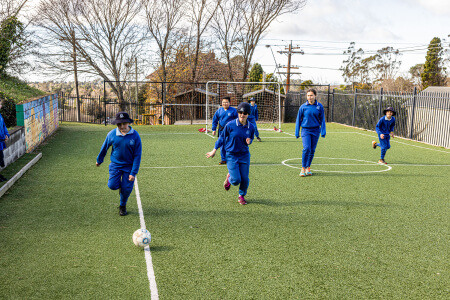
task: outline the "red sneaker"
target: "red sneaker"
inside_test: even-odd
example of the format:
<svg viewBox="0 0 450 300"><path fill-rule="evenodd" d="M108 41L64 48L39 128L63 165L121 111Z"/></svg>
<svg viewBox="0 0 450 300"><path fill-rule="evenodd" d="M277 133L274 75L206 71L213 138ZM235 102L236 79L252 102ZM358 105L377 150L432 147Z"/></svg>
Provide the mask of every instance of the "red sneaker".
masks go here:
<svg viewBox="0 0 450 300"><path fill-rule="evenodd" d="M244 197L245 196L240 195L238 201L241 205L246 205L247 203L247 202Z"/></svg>
<svg viewBox="0 0 450 300"><path fill-rule="evenodd" d="M231 183L229 181L230 174L228 173L225 182L224 180L224 185L223 185L225 190L228 191L230 188L231 187Z"/></svg>

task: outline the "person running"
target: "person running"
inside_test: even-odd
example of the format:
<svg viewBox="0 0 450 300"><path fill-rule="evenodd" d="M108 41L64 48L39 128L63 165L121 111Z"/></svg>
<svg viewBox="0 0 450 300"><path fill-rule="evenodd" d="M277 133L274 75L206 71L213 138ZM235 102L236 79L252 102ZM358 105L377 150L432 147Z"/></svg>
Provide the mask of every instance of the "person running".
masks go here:
<svg viewBox="0 0 450 300"><path fill-rule="evenodd" d="M251 110L251 112L248 118L248 120L255 128L255 135L258 141L261 142L261 138L259 136L259 130L258 132L256 121L258 121L258 108L256 104L256 100L253 96L250 100Z"/></svg>
<svg viewBox="0 0 450 300"><path fill-rule="evenodd" d="M111 123L117 125L117 128L112 130L108 133L97 158L96 166L99 167L103 162L109 148L112 146L112 149L110 158L108 187L112 190L119 190L120 200L119 215L124 216L128 214L126 207L129 196L132 192L135 178L139 170L142 152L142 146L140 137L137 131L133 129L130 125L133 121L126 112L119 112Z"/></svg>
<svg viewBox="0 0 450 300"><path fill-rule="evenodd" d="M307 90L307 102L301 105L298 112L295 128L295 137L299 139L300 133L300 127L302 127L301 134L303 146L302 157L302 167L300 175L302 177L312 175L310 167L312 162L317 144L319 139L319 135L325 138L326 133L325 116L323 105L316 100L317 91L312 88Z"/></svg>
<svg viewBox="0 0 450 300"><path fill-rule="evenodd" d="M253 125L248 121L248 117L251 111L250 105L244 101L237 106L238 118L228 123L222 131L218 139L215 144L214 149L206 154L206 158L213 158L218 148L225 148L226 152L226 159L228 171L224 184L225 191L228 191L232 185L236 186L239 185L239 191L238 202L242 205L248 204L244 197L246 195L249 184L249 178L250 156L249 146L252 142L254 138L255 129Z"/></svg>
<svg viewBox="0 0 450 300"><path fill-rule="evenodd" d="M396 113L392 107L387 107L383 112L384 116L380 118L376 126L376 131L378 135L380 143L376 143L376 141L372 141L372 146L374 150L378 145L381 149L381 155L380 159L377 163L383 164L387 164L384 159L387 151L390 147L390 137L394 138L394 130L396 121L395 117Z"/></svg>
<svg viewBox="0 0 450 300"><path fill-rule="evenodd" d="M238 118L238 114L235 108L230 106L230 97L222 97L222 106L215 113L213 117L212 124L212 134L215 135L218 126L218 137L220 134L223 129L228 122L237 118ZM221 151L221 160L218 164L226 164L226 155L225 150L222 146Z"/></svg>
<svg viewBox="0 0 450 300"><path fill-rule="evenodd" d="M10 136L9 132L8 131L4 120L1 114L0 115L0 166L1 168L5 168L4 155L3 151L6 147L6 142ZM7 181L8 179L2 175L0 173L0 182ZM2 108L4 100L2 100L4 99L0 100L0 109Z"/></svg>

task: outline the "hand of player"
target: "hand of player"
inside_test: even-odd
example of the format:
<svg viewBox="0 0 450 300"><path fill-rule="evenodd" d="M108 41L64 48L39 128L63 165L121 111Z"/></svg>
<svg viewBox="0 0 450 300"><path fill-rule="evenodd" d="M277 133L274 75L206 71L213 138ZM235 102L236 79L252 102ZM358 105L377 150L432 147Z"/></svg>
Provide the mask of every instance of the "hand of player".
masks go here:
<svg viewBox="0 0 450 300"><path fill-rule="evenodd" d="M251 140L250 138L246 138L246 142L248 146L249 144L250 146Z"/></svg>
<svg viewBox="0 0 450 300"><path fill-rule="evenodd" d="M207 153L206 152L206 157L209 158L213 158L215 156L216 150L217 149L213 149L213 150Z"/></svg>
<svg viewBox="0 0 450 300"><path fill-rule="evenodd" d="M96 161L96 166L99 167L101 165L97 162Z"/></svg>
<svg viewBox="0 0 450 300"><path fill-rule="evenodd" d="M384 139L384 134L381 134L380 137L382 139Z"/></svg>
<svg viewBox="0 0 450 300"><path fill-rule="evenodd" d="M136 180L135 179L135 177L131 175L129 175L129 179L127 180L132 181Z"/></svg>
<svg viewBox="0 0 450 300"><path fill-rule="evenodd" d="M212 135L215 136L216 131L214 131L216 130L212 131Z"/></svg>

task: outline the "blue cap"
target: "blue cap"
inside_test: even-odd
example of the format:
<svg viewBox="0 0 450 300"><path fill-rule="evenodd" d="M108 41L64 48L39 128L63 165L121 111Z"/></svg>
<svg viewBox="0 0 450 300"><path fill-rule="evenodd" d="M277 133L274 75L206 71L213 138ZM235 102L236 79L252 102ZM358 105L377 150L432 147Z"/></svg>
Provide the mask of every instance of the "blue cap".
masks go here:
<svg viewBox="0 0 450 300"><path fill-rule="evenodd" d="M238 105L237 110L239 112L243 112L249 114L251 113L251 107L249 103L245 102L242 102Z"/></svg>

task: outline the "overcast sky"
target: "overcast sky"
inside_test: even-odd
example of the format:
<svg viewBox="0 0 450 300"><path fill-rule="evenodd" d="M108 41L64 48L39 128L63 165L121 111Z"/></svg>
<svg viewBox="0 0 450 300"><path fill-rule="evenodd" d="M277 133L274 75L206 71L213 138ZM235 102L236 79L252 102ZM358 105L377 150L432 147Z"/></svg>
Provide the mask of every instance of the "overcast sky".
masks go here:
<svg viewBox="0 0 450 300"><path fill-rule="evenodd" d="M401 57L402 62L400 75L406 74L410 67L418 63L425 63L426 48L433 37L439 37L446 40L448 46L450 30L450 0L315 0L309 0L304 8L294 14L284 15L272 23L268 31L256 49L253 61L262 64L266 72L276 72L275 63L285 65L287 61L287 55L276 52L284 49L292 39L293 46L299 46L305 55L295 54L292 59L292 64L300 67L296 72L301 72L301 75L294 75L293 79L312 80L316 83L343 83L341 72L337 70L342 66L342 61L347 57L342 55L351 42L355 42L357 47L369 53L390 45L404 53ZM40 0L29 0L30 8Z"/></svg>

